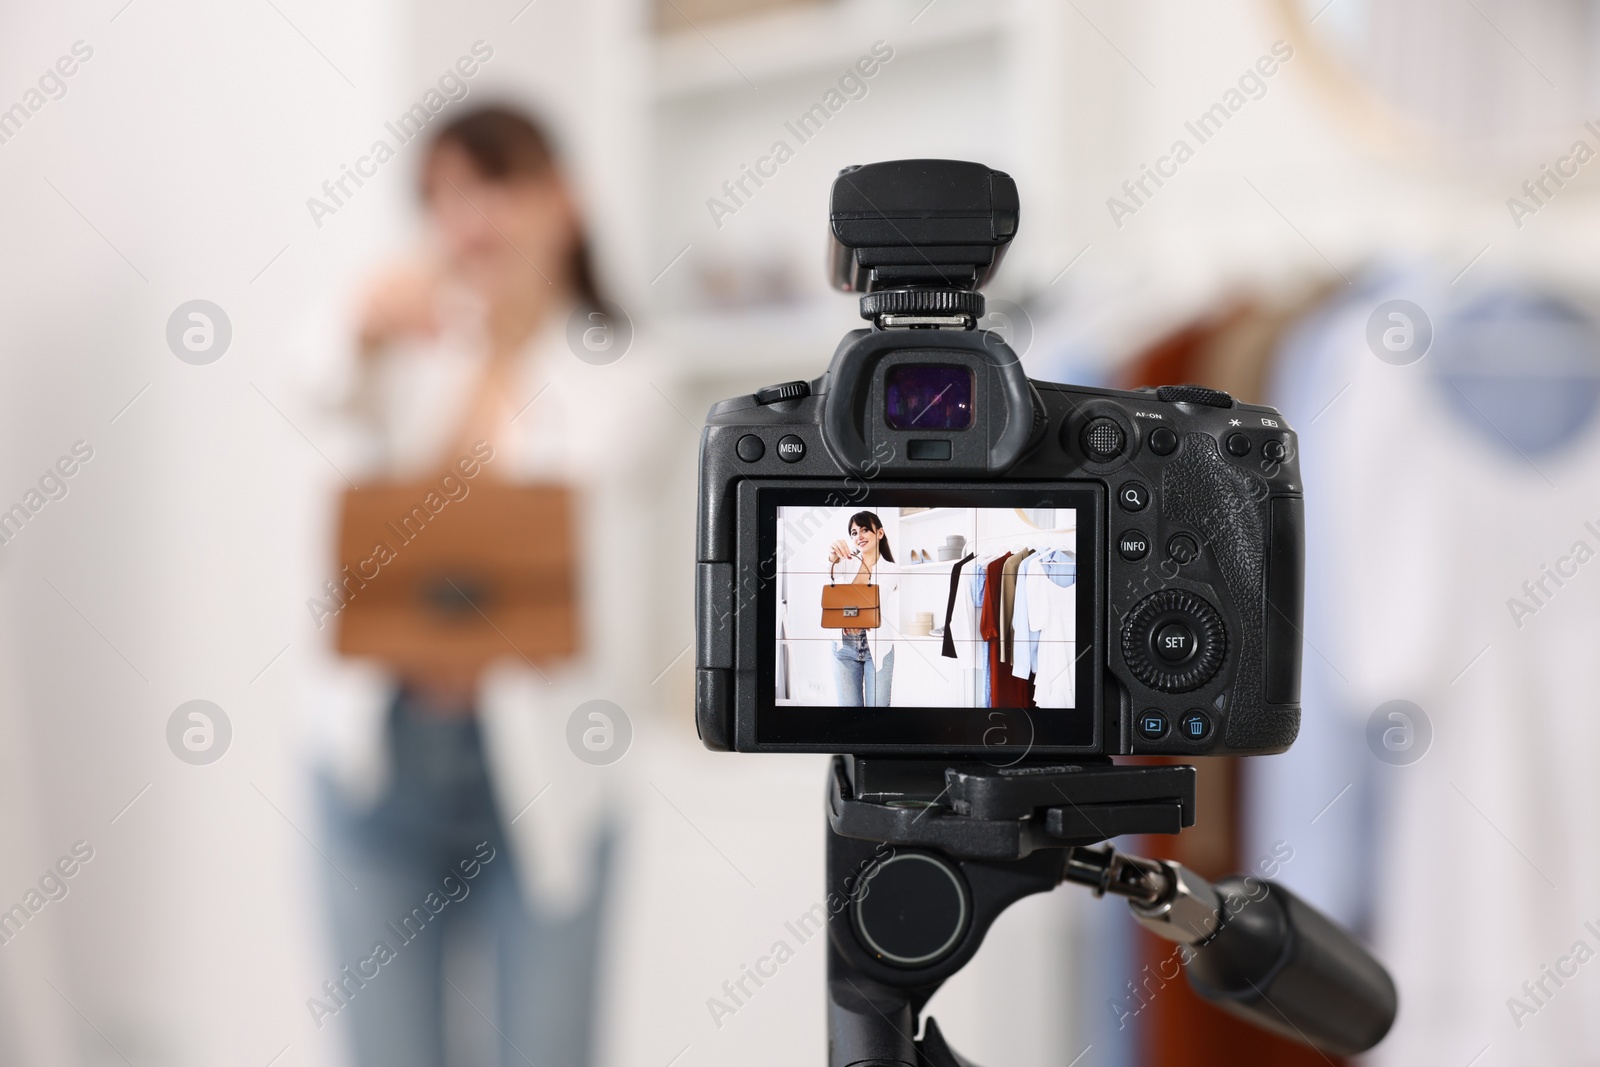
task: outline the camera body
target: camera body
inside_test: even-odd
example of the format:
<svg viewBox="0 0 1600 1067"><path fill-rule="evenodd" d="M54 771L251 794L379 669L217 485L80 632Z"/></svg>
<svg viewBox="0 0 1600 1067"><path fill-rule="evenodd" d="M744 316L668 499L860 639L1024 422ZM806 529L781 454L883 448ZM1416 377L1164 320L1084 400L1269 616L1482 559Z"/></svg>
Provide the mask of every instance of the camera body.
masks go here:
<svg viewBox="0 0 1600 1067"><path fill-rule="evenodd" d="M988 279L1016 228L1017 195L1009 177L977 164L915 159L844 170L833 190L833 277L839 288L859 292L870 327L846 335L823 376L717 402L708 414L700 456L696 594L696 718L701 741L714 750L828 752L900 757L997 759L1269 753L1285 750L1298 734L1303 574L1303 506L1295 435L1278 412L1193 385L1125 392L1032 381L999 335L974 328L983 313L978 286ZM872 605L858 609L822 610L828 602ZM842 599L829 597L841 584L858 587Z"/></svg>

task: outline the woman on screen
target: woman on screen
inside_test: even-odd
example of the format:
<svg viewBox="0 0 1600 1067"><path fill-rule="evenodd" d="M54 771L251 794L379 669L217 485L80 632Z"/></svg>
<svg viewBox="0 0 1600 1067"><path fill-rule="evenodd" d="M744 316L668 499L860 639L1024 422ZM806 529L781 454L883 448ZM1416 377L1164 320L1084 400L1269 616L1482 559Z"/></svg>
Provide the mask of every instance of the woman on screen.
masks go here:
<svg viewBox="0 0 1600 1067"><path fill-rule="evenodd" d="M833 651L840 706L889 706L894 666L894 651L889 611L880 610L882 625L871 629L843 629ZM848 525L848 539L839 539L830 545L828 556L830 566L839 570L838 581L860 584L875 584L879 587L880 609L884 606L883 597L899 588L891 546L879 516L868 510L851 515Z"/></svg>

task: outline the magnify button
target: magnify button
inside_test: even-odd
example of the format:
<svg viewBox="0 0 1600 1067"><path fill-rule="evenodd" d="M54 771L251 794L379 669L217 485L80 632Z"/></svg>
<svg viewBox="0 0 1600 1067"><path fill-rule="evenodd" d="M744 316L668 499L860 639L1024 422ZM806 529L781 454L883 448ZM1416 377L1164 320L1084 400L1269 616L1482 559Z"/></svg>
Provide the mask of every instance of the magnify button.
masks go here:
<svg viewBox="0 0 1600 1067"><path fill-rule="evenodd" d="M1118 500L1120 505L1125 511L1134 512L1142 511L1149 504L1149 490L1143 484L1136 482L1129 482L1122 485L1118 491Z"/></svg>

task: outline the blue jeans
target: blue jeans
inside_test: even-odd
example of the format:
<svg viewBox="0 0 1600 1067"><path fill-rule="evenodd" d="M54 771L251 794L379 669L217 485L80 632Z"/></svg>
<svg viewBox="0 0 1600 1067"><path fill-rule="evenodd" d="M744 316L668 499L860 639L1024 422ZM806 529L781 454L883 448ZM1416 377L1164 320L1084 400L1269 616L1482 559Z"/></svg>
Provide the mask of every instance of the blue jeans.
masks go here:
<svg viewBox="0 0 1600 1067"><path fill-rule="evenodd" d="M325 864L334 930L336 985L343 983L343 1005L318 989L320 1000L339 1009L318 1019L322 1026L346 1029L360 1067L442 1067L461 1058L445 1048L445 1005L483 1031L473 1043L499 1048L494 1062L522 1067L527 1063L585 1066L592 1062L593 1007L601 891L575 918L556 921L532 911L519 890L489 781L476 717L443 718L418 710L402 692L392 706L389 727L393 775L387 795L370 811L355 811L332 781L322 783L332 869ZM473 996L446 978L446 943L461 939L493 946L493 997ZM595 854L602 890L608 864L609 841L601 841ZM467 880L461 866L489 853L494 855ZM370 963L379 942L393 949L388 961ZM366 977L359 987L349 974Z"/></svg>
<svg viewBox="0 0 1600 1067"><path fill-rule="evenodd" d="M894 651L892 647L884 656L881 664L874 664L866 631L842 632L840 641L833 646L836 680L839 696L839 705L848 707L871 706L889 706L894 665Z"/></svg>

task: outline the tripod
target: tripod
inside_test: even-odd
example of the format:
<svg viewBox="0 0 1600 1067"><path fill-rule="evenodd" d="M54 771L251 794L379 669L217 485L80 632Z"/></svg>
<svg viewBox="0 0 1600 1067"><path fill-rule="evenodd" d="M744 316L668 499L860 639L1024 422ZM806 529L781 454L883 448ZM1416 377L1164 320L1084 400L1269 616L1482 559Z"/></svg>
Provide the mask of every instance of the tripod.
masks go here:
<svg viewBox="0 0 1600 1067"><path fill-rule="evenodd" d="M835 756L831 771L827 868L829 927L829 1067L974 1067L950 1048L932 1017L918 1039L918 1017L935 991L972 958L993 922L1012 902L1067 881L1125 897L1141 925L1187 948L1181 955L1192 986L1204 997L1248 1021L1330 1054L1350 1055L1373 1047L1389 1029L1397 1008L1395 987L1384 969L1348 934L1279 885L1237 876L1213 885L1177 864L1123 855L1095 845L1122 834L1175 833L1194 823L1195 770L1190 766L1131 767L1109 763L988 765Z"/></svg>

